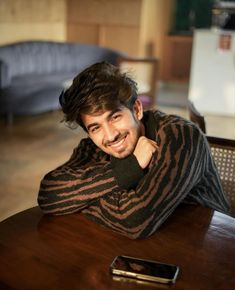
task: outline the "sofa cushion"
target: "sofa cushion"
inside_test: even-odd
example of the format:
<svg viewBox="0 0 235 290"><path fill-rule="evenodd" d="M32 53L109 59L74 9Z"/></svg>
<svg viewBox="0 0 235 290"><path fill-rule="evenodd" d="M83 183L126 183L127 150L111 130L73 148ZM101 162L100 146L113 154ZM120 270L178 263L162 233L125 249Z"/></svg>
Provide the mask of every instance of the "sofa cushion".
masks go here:
<svg viewBox="0 0 235 290"><path fill-rule="evenodd" d="M8 66L6 63L0 60L0 88L6 87L10 84L11 80L9 75Z"/></svg>
<svg viewBox="0 0 235 290"><path fill-rule="evenodd" d="M58 98L62 90L67 86L68 82L72 82L73 79L78 72L72 72L68 73L64 73L37 75L29 75L19 76L12 79L12 82L10 87L5 88L0 91L0 113L13 112L19 114L42 112L46 109L51 110L59 108Z"/></svg>

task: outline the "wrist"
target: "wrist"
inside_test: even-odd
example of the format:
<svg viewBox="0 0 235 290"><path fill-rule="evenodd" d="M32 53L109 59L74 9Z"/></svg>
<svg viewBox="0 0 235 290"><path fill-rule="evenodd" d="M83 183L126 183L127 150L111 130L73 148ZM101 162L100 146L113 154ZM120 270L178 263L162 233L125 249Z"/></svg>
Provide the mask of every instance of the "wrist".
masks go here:
<svg viewBox="0 0 235 290"><path fill-rule="evenodd" d="M124 189L128 189L133 188L137 185L140 179L144 176L144 172L139 163L135 155L133 154L132 154L122 159L111 157L111 166L113 170L113 172L119 186L120 187Z"/></svg>

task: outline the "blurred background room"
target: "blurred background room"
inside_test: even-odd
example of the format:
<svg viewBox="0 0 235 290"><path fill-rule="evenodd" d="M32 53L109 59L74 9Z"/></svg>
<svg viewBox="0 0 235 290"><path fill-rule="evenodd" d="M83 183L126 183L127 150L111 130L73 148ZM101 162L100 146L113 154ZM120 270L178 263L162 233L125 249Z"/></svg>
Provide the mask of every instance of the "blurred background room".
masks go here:
<svg viewBox="0 0 235 290"><path fill-rule="evenodd" d="M207 130L207 134L219 137L235 139L235 12L235 1L197 0L0 0L0 99L5 94L1 87L4 82L3 73L7 68L1 64L1 48L18 42L33 42L37 41L48 42L83 44L110 49L127 58L147 60L156 60L157 67L152 79L152 101L151 106L166 112L189 118L188 104L190 100L205 118ZM37 197L40 181L46 172L51 170L68 160L73 149L78 143L80 139L86 136L82 129L71 130L62 122L63 116L59 108L41 110L41 111L16 114L7 120L4 112L0 116L0 128L1 132L0 145L0 221L18 212L33 206L37 205ZM144 68L140 68L139 79L147 74ZM19 62L20 54L12 61ZM75 61L83 62L82 58Z"/></svg>

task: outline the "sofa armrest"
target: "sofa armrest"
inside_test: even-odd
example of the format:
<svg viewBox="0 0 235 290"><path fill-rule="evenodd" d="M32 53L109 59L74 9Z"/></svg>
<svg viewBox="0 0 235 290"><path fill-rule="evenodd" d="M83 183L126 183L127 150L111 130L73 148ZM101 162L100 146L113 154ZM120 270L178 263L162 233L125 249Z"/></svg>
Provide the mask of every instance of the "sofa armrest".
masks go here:
<svg viewBox="0 0 235 290"><path fill-rule="evenodd" d="M6 63L1 60L0 61L0 88L3 88L9 85L11 81L9 73L8 66Z"/></svg>

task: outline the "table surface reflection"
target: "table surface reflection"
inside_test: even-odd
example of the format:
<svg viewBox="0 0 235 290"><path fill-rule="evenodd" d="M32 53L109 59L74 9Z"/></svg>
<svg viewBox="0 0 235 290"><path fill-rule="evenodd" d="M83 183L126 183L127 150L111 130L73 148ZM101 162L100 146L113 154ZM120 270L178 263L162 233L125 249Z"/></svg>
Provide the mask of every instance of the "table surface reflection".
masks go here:
<svg viewBox="0 0 235 290"><path fill-rule="evenodd" d="M131 240L93 223L80 213L58 217L43 216L38 207L32 208L8 218L0 223L0 290L6 290L14 289L35 290L90 289L169 289L208 290L235 289L235 219L220 213L198 206L181 206L175 212L155 234L147 239ZM166 285L155 283L147 284L134 280L124 280L113 277L109 272L109 266L116 255L124 255L155 260L165 263L175 264L180 267L180 272L176 283L172 285Z"/></svg>

